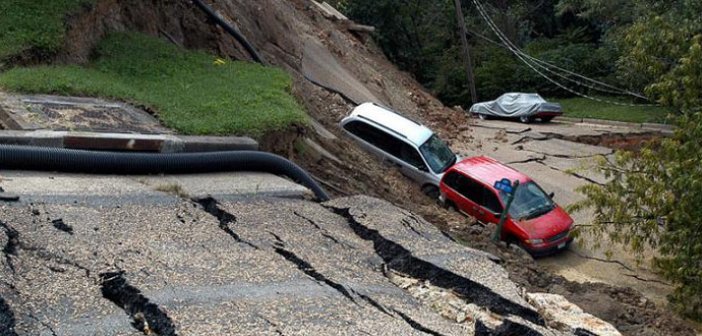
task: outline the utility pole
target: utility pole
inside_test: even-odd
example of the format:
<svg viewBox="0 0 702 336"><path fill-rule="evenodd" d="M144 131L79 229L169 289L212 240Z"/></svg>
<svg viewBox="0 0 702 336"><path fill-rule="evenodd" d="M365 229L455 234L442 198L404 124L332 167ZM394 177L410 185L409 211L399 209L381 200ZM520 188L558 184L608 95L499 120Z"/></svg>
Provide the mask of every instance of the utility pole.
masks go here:
<svg viewBox="0 0 702 336"><path fill-rule="evenodd" d="M463 49L464 60L468 82L469 87L471 96L471 100L473 104L477 103L478 99L476 91L472 60L470 52L470 47L468 43L467 36L467 31L463 14L461 0L454 0L456 9L456 14L457 20L460 30L460 35L462 43Z"/></svg>

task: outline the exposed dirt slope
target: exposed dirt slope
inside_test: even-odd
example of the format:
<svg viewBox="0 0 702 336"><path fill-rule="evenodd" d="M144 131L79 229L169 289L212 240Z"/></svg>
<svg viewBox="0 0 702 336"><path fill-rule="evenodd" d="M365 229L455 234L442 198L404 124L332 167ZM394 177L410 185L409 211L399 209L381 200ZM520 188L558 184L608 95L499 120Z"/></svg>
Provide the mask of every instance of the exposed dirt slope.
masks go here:
<svg viewBox="0 0 702 336"><path fill-rule="evenodd" d="M540 290L562 294L591 313L611 322L624 333L632 335L693 335L692 330L671 314L643 300L640 294L624 289L618 289L603 285L578 285L545 273L529 258L509 248L498 247L489 242L487 231L471 221L440 209L430 200L420 194L417 187L397 172L384 166L361 150L339 131L337 123L354 106L345 97L312 83L304 78L302 67L306 40L318 42L329 50L339 64L385 104L431 127L450 142L471 143L470 121L460 109L446 108L407 74L400 71L388 61L370 39L352 34L343 28L343 23L329 20L308 0L214 0L208 2L238 28L260 52L268 63L286 69L294 78L293 91L310 115L333 135L324 136L309 129L293 129L287 134L272 134L261 139L265 147L294 159L323 181L329 189L338 195L363 194L380 197L420 214L443 229L464 240L467 244L487 250L503 258L513 280L533 291ZM206 17L187 1L178 2L163 0L140 1L134 0L100 0L96 5L70 19L70 31L64 51L58 56L58 62L81 63L87 60L95 44L107 31L131 29L162 37L185 47L204 49L236 59L249 59L244 49L219 28L208 24ZM302 142L303 135L310 138L338 158L339 162L319 155Z"/></svg>

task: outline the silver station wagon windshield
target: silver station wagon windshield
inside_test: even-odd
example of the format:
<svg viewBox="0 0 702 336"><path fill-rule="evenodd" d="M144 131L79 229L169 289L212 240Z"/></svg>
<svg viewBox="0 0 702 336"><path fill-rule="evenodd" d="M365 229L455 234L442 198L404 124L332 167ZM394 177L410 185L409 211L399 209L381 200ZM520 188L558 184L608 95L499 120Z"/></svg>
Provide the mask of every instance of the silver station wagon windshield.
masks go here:
<svg viewBox="0 0 702 336"><path fill-rule="evenodd" d="M450 148L438 136L434 134L423 144L419 148L422 154L433 171L438 174L443 172L454 164L457 158Z"/></svg>

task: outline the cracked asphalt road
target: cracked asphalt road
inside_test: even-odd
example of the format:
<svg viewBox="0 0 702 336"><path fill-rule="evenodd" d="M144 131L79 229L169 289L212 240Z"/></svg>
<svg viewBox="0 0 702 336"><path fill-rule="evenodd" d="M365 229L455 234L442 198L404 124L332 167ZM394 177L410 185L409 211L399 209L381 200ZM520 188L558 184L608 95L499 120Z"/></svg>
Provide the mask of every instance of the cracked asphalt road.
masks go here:
<svg viewBox="0 0 702 336"><path fill-rule="evenodd" d="M563 138L595 137L614 134L631 134L635 136L648 132L644 130L613 126L554 122L546 124L535 123L526 125L517 122L493 120L477 120L470 133L475 139L474 144L457 144L455 149L465 156L488 155L508 164L533 178L548 192L555 192L555 199L560 205L565 206L581 200L585 197L574 190L580 186L590 183L606 183L605 177L592 168L596 157L601 156L612 157L613 149L565 140ZM659 282L661 279L643 265L638 265L632 256L620 248L604 242L599 250L591 246L573 244L569 251L551 257L538 259L538 263L545 266L554 273L563 276L569 280L580 282L602 282L618 286L635 288L658 304L666 304L666 295L673 289L664 283ZM588 224L592 216L591 212L585 211L571 214L577 224ZM613 258L619 262L606 262L605 248L613 246ZM580 238L580 242L592 243L594 239L586 234Z"/></svg>
<svg viewBox="0 0 702 336"><path fill-rule="evenodd" d="M383 201L366 197L341 198L323 205L310 201L308 191L283 179L263 174L215 174L207 176L153 177L103 177L13 172L3 172L5 190L20 195L20 203L0 203L0 240L5 258L0 258L0 334L9 335L183 335L461 335L491 332L475 320L486 314L504 316L504 322L494 328L528 330L536 335L562 335L545 327L543 319L528 305L503 268L489 254L460 246L423 219ZM448 319L387 278L389 271L440 287L477 306L476 315L459 322Z"/></svg>

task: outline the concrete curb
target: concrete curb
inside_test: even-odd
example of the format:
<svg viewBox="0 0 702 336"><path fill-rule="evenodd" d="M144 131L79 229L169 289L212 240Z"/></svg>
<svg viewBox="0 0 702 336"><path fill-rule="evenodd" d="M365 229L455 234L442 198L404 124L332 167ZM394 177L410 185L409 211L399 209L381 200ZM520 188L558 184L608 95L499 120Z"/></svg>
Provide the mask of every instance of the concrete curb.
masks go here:
<svg viewBox="0 0 702 336"><path fill-rule="evenodd" d="M110 133L75 132L39 130L31 131L0 130L0 144L91 150L101 150L169 153L227 151L258 150L259 146L255 140L247 137L223 137L201 136L156 135L144 134Z"/></svg>
<svg viewBox="0 0 702 336"><path fill-rule="evenodd" d="M620 127L639 128L652 131L671 132L676 128L672 125L666 124L644 123L635 123L618 121L598 119L584 118L562 117L558 117L557 120L565 122L574 123L581 123L597 125L611 126Z"/></svg>
<svg viewBox="0 0 702 336"><path fill-rule="evenodd" d="M577 123L582 122L582 118L577 118L560 116L553 120L557 120L561 121Z"/></svg>

